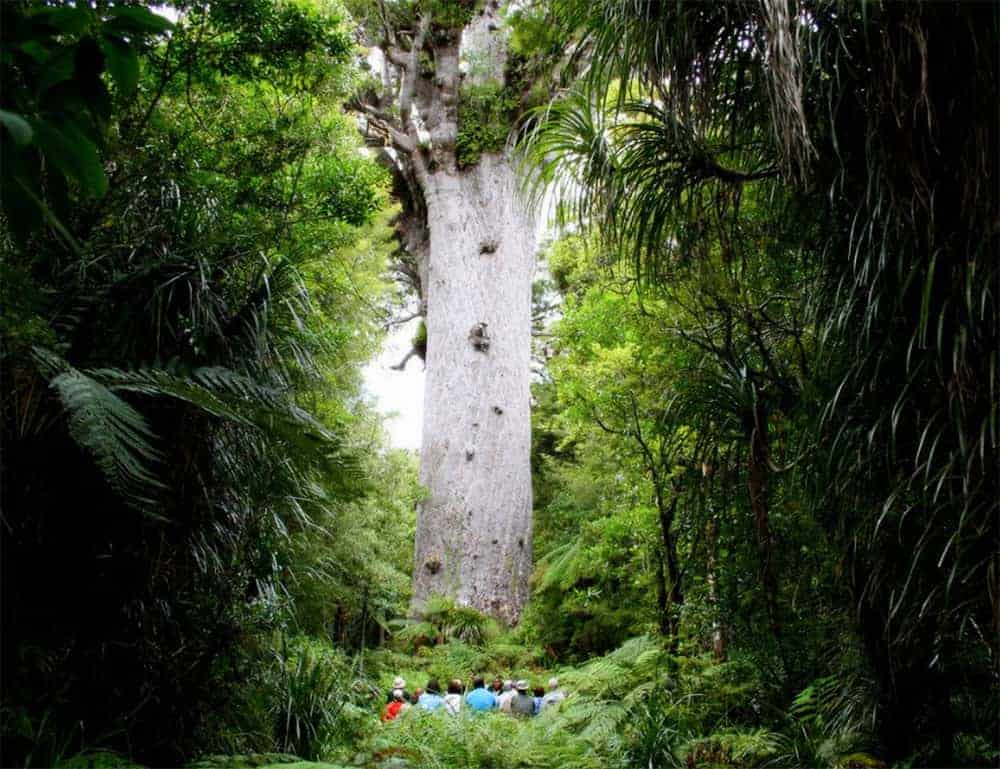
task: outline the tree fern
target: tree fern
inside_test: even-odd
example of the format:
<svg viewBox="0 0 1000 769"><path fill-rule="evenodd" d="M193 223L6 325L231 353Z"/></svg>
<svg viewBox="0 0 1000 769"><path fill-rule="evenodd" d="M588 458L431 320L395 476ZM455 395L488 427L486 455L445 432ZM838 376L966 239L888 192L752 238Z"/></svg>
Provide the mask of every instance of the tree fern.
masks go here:
<svg viewBox="0 0 1000 769"><path fill-rule="evenodd" d="M150 514L154 495L165 487L156 475L155 465L162 456L155 446L155 437L146 420L136 409L95 378L73 368L52 353L41 349L35 349L35 357L45 371L53 375L48 384L57 393L59 400L66 412L70 434L83 449L89 452L111 485L135 504Z"/></svg>

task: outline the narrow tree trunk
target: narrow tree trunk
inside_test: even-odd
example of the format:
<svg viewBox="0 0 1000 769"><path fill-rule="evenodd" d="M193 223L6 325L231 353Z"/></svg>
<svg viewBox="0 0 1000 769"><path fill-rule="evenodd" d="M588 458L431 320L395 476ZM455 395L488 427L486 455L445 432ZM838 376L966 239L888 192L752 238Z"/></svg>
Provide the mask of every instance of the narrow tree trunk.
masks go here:
<svg viewBox="0 0 1000 769"><path fill-rule="evenodd" d="M678 613L684 600L680 583L681 579L676 540L672 527L679 498L675 494L668 507L661 490L657 488L656 497L661 536L662 547L666 568L663 585L666 598L661 619L661 627L666 626L672 649L676 649L678 638Z"/></svg>
<svg viewBox="0 0 1000 769"><path fill-rule="evenodd" d="M714 657L718 660L724 660L726 655L726 637L725 630L720 614L717 587L716 563L718 535L718 515L713 513L706 525L706 540L708 552L706 568L706 576L708 587L708 600L712 616L712 648Z"/></svg>
<svg viewBox="0 0 1000 769"><path fill-rule="evenodd" d="M672 637L672 628L670 618L670 611L668 595L668 582L665 567L665 554L661 545L653 549L656 560L656 584L657 594L658 624L660 633L666 638Z"/></svg>
<svg viewBox="0 0 1000 769"><path fill-rule="evenodd" d="M413 607L417 614L430 595L443 594L509 622L516 622L527 599L532 557L532 500L530 466L530 348L531 290L534 268L534 224L522 206L511 164L503 156L485 155L476 166L465 171L442 170L428 176L424 193L430 234L430 254L424 293L427 309L427 367L420 477L430 494L418 511Z"/></svg>
<svg viewBox="0 0 1000 769"><path fill-rule="evenodd" d="M776 640L780 640L781 632L777 601L777 585L773 562L773 544L769 520L768 479L768 469L767 464L769 448L768 443L767 414L762 404L758 403L755 407L749 425L748 489L756 526L758 551L761 573L761 581L771 630Z"/></svg>

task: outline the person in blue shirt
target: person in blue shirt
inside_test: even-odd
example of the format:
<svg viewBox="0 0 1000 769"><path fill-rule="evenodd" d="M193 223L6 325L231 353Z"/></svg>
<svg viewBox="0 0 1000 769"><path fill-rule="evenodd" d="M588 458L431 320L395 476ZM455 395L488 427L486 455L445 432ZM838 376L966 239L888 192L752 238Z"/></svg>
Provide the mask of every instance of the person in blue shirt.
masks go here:
<svg viewBox="0 0 1000 769"><path fill-rule="evenodd" d="M430 679L427 683L424 693L420 695L417 704L423 709L433 711L438 709L444 706L444 699L440 693L440 683L435 679Z"/></svg>
<svg viewBox="0 0 1000 769"><path fill-rule="evenodd" d="M473 682L473 689L466 697L466 704L471 710L478 711L488 711L497 707L496 697L485 688L484 678L480 676L475 678Z"/></svg>
<svg viewBox="0 0 1000 769"><path fill-rule="evenodd" d="M538 715L541 711L541 705L545 692L543 687L537 686L533 689L534 701L534 715Z"/></svg>

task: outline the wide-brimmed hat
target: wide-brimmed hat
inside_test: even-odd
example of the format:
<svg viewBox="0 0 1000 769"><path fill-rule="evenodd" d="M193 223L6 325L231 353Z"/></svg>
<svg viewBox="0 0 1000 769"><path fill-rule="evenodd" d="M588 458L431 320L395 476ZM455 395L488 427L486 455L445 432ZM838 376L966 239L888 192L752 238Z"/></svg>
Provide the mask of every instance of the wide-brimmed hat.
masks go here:
<svg viewBox="0 0 1000 769"><path fill-rule="evenodd" d="M516 691L523 692L528 691L529 685L526 680L519 680L515 685Z"/></svg>
<svg viewBox="0 0 1000 769"><path fill-rule="evenodd" d="M392 689L405 689L405 680L401 677L397 677L393 680Z"/></svg>

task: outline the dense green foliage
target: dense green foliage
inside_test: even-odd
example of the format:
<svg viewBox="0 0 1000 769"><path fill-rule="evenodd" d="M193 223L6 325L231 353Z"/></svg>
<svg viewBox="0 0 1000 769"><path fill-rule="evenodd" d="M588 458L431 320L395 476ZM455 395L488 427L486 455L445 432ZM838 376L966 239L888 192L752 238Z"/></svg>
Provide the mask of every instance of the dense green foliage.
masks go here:
<svg viewBox="0 0 1000 769"><path fill-rule="evenodd" d="M575 275L558 253L553 274L570 300L557 331L552 393L540 396L555 412L550 434L540 436L557 486L545 513L573 536L556 537L541 586L577 587L568 599L551 593L549 612L578 611L585 595L616 594L635 567L619 560L620 572L592 564L602 545L619 556L658 546L660 552L632 589L659 582L660 625L669 634L708 643L705 623L726 623L734 645L750 646L790 692L823 670L856 683L880 753L950 765L959 731L990 735L997 706L997 401L997 269L990 168L997 153L996 125L981 109L996 90L997 9L961 3L905 4L800 3L797 15L781 5L566 2L557 4L568 36L577 35L589 65L577 88L540 114L528 147L540 168L539 180L564 189L566 215L596 233L585 246L602 263L623 265L616 278ZM607 524L580 528L562 482L567 475L594 493L585 499ZM630 452L656 514L640 517L618 452ZM587 485L610 448L612 483ZM639 628L626 610L613 621L618 637ZM566 630L555 639L587 648Z"/></svg>
<svg viewBox="0 0 1000 769"><path fill-rule="evenodd" d="M356 42L373 29L394 28L405 51L421 15L431 14L430 38L450 46L483 6L478 0L230 0L160 4L23 2L0 5L0 298L2 630L0 729L4 766L250 766L477 767L825 767L994 766L1000 758L1000 498L998 462L997 63L1000 10L977 3L532 1L505 6L506 83L464 81L456 97L458 172L523 136L525 185L558 198L561 225L541 254L548 274L535 287L539 374L533 387L535 516L533 600L515 629L440 597L407 618L418 485L416 456L390 447L361 381L400 297L388 276L398 248L388 174L365 150L345 103L369 85ZM393 678L403 675L409 688L480 674L543 683L555 673L569 697L533 719L408 711L390 724L379 720ZM422 357L429 340L421 321L412 345ZM433 79L435 62L425 50L419 76Z"/></svg>
<svg viewBox="0 0 1000 769"><path fill-rule="evenodd" d="M483 153L496 153L502 151L506 144L511 130L512 118L518 105L518 99L512 90L498 82L465 85L460 91L458 109L458 132L456 138L456 158L460 167L476 165Z"/></svg>
<svg viewBox="0 0 1000 769"><path fill-rule="evenodd" d="M153 37L172 25L142 8L121 6L43 8L37 4L4 3L4 123L3 358L3 730L5 762L51 764L60 753L96 743L127 749L138 759L171 765L225 740L249 681L269 659L274 631L335 632L348 649L377 636L405 599L416 473L410 457L384 451L380 428L359 398L359 368L378 344L380 329L371 308L390 298L382 276L389 250L384 172L360 154L354 126L337 108L354 79L350 28L336 7L263 2L188 6L169 37Z"/></svg>

